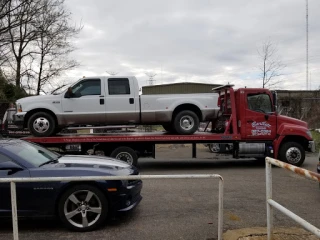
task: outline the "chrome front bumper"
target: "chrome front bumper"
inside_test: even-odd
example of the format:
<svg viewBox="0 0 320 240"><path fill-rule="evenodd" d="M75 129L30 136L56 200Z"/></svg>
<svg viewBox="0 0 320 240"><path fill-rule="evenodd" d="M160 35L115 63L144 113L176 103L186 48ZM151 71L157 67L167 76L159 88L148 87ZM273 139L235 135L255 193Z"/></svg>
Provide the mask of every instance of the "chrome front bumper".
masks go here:
<svg viewBox="0 0 320 240"><path fill-rule="evenodd" d="M17 113L13 115L13 122L15 125L22 126L24 125L25 116L27 112L17 112Z"/></svg>

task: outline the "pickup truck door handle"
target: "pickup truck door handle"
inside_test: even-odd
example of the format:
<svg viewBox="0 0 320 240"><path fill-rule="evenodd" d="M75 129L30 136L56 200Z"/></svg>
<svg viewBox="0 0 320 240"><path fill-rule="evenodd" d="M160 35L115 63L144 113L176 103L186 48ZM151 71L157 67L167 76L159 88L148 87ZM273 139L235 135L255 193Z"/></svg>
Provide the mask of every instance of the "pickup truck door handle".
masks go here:
<svg viewBox="0 0 320 240"><path fill-rule="evenodd" d="M247 120L247 123L253 123L255 121L251 120Z"/></svg>
<svg viewBox="0 0 320 240"><path fill-rule="evenodd" d="M103 105L104 103L104 99L100 99L100 105Z"/></svg>
<svg viewBox="0 0 320 240"><path fill-rule="evenodd" d="M134 98L129 98L129 102L130 104L134 104Z"/></svg>

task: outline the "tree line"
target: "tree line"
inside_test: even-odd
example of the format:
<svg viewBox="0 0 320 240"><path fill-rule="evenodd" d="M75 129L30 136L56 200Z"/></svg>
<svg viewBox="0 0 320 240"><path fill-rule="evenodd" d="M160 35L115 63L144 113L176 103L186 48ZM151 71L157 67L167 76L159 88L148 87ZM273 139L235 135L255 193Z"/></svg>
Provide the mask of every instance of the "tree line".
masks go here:
<svg viewBox="0 0 320 240"><path fill-rule="evenodd" d="M77 61L70 59L69 54L76 49L71 42L78 35L82 28L81 24L72 24L71 13L67 11L63 0L0 0L0 97L7 97L12 95L18 97L23 93L28 94L53 93L67 85L65 82L58 82L57 79L64 71L72 69L80 65Z"/></svg>

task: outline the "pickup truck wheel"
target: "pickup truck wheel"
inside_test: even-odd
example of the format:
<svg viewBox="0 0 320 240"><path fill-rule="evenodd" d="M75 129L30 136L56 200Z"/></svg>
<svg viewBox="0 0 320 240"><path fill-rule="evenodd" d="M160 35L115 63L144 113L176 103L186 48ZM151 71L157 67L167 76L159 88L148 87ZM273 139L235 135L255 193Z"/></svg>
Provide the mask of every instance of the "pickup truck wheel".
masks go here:
<svg viewBox="0 0 320 240"><path fill-rule="evenodd" d="M32 114L28 121L28 126L29 130L34 136L41 137L45 137L53 135L55 131L56 125L55 127L55 122L52 116L49 114L45 112L39 112Z"/></svg>
<svg viewBox="0 0 320 240"><path fill-rule="evenodd" d="M128 147L117 147L110 155L110 157L118 159L126 162L131 165L136 166L137 166L138 159L138 155L137 154L132 148Z"/></svg>
<svg viewBox="0 0 320 240"><path fill-rule="evenodd" d="M305 152L303 148L299 143L293 142L285 142L281 147L279 152L279 156L280 160L296 166L301 166L305 159Z"/></svg>
<svg viewBox="0 0 320 240"><path fill-rule="evenodd" d="M180 112L175 116L173 124L174 128L175 131L179 134L185 135L192 134L197 131L197 130L199 127L199 119L197 115L192 111L186 110Z"/></svg>

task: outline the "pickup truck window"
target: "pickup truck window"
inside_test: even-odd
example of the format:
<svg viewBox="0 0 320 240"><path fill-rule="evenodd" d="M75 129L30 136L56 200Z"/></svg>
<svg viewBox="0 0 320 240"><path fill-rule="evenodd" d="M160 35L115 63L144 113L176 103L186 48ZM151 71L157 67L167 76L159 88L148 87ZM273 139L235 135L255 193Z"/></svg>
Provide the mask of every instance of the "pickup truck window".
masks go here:
<svg viewBox="0 0 320 240"><path fill-rule="evenodd" d="M77 96L95 95L101 95L101 83L100 79L95 79L93 80L85 80L80 82L74 86L72 88L72 92Z"/></svg>
<svg viewBox="0 0 320 240"><path fill-rule="evenodd" d="M129 80L126 78L118 78L114 79L110 78L108 80L108 87L109 95L117 95L130 94L130 89Z"/></svg>
<svg viewBox="0 0 320 240"><path fill-rule="evenodd" d="M259 112L268 113L272 112L272 106L270 98L271 97L267 94L248 94L247 98L248 106L248 107L250 110Z"/></svg>

